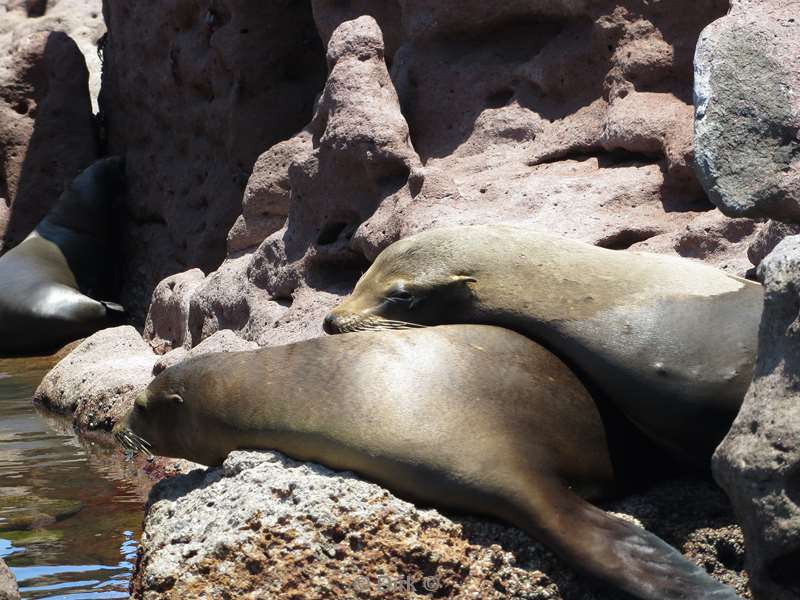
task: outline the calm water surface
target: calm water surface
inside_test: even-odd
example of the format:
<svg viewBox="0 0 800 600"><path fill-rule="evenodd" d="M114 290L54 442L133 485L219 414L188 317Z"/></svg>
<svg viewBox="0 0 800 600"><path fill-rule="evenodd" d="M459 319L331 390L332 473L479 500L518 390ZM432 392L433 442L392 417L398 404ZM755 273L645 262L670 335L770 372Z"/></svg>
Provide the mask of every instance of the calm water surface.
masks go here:
<svg viewBox="0 0 800 600"><path fill-rule="evenodd" d="M83 600L128 597L128 586L140 533L143 503L152 483L132 465L121 462L119 452L112 447L76 438L69 420L56 417L36 409L31 401L34 390L54 360L36 358L32 359L0 359L0 553L15 574L23 598Z"/></svg>

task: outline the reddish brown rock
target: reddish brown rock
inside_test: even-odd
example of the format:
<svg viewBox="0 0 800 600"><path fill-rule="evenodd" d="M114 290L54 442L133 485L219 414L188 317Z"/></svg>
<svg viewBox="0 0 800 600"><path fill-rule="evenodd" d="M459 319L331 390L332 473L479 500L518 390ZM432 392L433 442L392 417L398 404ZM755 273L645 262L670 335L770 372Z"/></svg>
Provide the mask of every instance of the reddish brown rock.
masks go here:
<svg viewBox="0 0 800 600"><path fill-rule="evenodd" d="M62 32L26 34L23 26L3 34L0 28L0 106L0 252L24 239L52 206L64 189L65 184L91 163L98 156L87 80L88 74L83 56L73 40Z"/></svg>
<svg viewBox="0 0 800 600"><path fill-rule="evenodd" d="M230 330L221 330L206 339L190 350L180 347L167 353L160 357L153 367L153 376L157 375L164 370L187 359L206 354L218 352L233 352L255 350L259 346L253 342L245 341Z"/></svg>
<svg viewBox="0 0 800 600"><path fill-rule="evenodd" d="M89 72L89 89L93 110L97 111L97 97L100 91L101 63L99 48L101 40L106 31L102 13L102 0L4 0L0 5L0 47L9 39L18 39L37 32L63 32L73 39L82 53Z"/></svg>
<svg viewBox="0 0 800 600"><path fill-rule="evenodd" d="M749 220L724 224L703 195L692 173L692 109L690 99L691 47L700 28L723 9L715 4L679 15L656 6L646 15L618 7L582 12L582 19L502 26L499 31L452 34L448 26L435 35L408 33L427 8L412 2L402 3L406 36L394 56L389 78L381 32L368 16L342 24L329 34L333 22L361 6L319 1L314 6L316 18L328 43L329 76L312 122L295 137L272 147L259 158L245 190L242 213L228 235L229 260L192 295L189 324L193 344L221 329L229 329L264 346L320 334L318 322L301 323L305 315L323 315L382 248L401 237L428 228L451 224L514 222L617 249L633 247L703 259L744 276L749 268L744 252L758 227ZM372 5L377 18L395 24L385 4Z"/></svg>
<svg viewBox="0 0 800 600"><path fill-rule="evenodd" d="M110 34L105 47L104 79L101 106L107 118L110 152L126 155L130 181L125 246L129 258L122 300L139 320L143 320L152 291L163 277L195 267L208 272L218 267L226 254L226 235L241 210L242 193L257 157L271 146L295 133L310 120L314 99L324 83L324 58L308 2L246 2L239 0L209 3L186 1L146 3L125 0L103 3Z"/></svg>

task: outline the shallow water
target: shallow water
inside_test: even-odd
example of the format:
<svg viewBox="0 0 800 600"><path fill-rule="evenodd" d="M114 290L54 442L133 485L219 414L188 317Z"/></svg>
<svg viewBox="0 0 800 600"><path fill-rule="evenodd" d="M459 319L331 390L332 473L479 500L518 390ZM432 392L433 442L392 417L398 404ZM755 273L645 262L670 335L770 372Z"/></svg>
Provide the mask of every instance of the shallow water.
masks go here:
<svg viewBox="0 0 800 600"><path fill-rule="evenodd" d="M151 482L132 465L121 462L119 451L112 446L80 439L73 433L70 421L39 410L32 403L33 392L54 359L36 358L32 359L0 359L0 557L4 558L16 576L23 598L81 600L128 597L128 584L135 559L142 518L142 510Z"/></svg>

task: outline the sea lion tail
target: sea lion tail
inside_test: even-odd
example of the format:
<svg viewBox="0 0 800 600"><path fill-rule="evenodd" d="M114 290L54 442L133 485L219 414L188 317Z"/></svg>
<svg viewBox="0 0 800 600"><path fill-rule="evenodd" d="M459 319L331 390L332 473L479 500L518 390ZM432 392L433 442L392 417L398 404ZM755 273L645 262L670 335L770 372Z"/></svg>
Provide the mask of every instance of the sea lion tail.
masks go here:
<svg viewBox="0 0 800 600"><path fill-rule="evenodd" d="M571 564L602 583L625 593L626 597L638 600L741 600L740 596L731 588L710 577L705 570L693 563L664 541L640 527L593 506L566 488L555 490L550 494L542 494L541 487L533 511L536 523L530 532Z"/></svg>

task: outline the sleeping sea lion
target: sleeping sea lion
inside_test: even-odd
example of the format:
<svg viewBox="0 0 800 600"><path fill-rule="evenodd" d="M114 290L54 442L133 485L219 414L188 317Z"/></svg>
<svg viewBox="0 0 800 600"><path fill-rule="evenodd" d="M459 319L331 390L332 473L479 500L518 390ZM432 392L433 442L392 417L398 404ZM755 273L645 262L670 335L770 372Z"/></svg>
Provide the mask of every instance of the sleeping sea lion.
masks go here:
<svg viewBox="0 0 800 600"><path fill-rule="evenodd" d="M326 317L324 328L329 333L405 327L409 324L483 323L511 328L543 344L576 369L585 382L614 402L644 433L682 459L705 466L738 412L754 368L763 295L760 285L688 259L662 255L610 250L516 226L495 225L450 227L423 232L390 245L376 259L346 299Z"/></svg>
<svg viewBox="0 0 800 600"><path fill-rule="evenodd" d="M238 449L273 449L299 460L318 462L334 469L353 471L411 500L463 512L491 515L518 526L549 546L577 569L636 599L738 599L733 590L720 584L662 540L635 525L604 512L585 500L614 494L620 483L600 408L573 373L558 358L524 336L498 327L463 325L380 332L353 333L253 351L211 354L193 358L166 369L137 398L134 406L113 432L126 447L218 466L230 451Z"/></svg>

